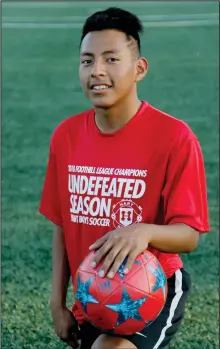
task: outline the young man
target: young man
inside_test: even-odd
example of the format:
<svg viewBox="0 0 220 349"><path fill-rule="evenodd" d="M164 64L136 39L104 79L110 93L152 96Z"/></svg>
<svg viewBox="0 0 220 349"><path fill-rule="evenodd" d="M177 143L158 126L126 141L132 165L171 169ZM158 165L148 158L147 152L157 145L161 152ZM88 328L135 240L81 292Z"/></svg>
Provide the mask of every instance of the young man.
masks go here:
<svg viewBox="0 0 220 349"><path fill-rule="evenodd" d="M171 341L183 318L184 309L190 286L190 279L178 254L192 252L197 246L200 233L209 231L206 185L203 159L198 140L186 124L156 109L145 101L140 101L137 95L137 83L145 77L148 67L148 61L140 55L140 41L139 34L142 30L142 25L136 16L126 11L114 7L94 14L85 21L81 38L79 75L83 90L93 105L93 109L64 120L56 129L51 139L49 160L40 208L40 212L54 223L53 262L53 282L51 302L51 310L57 335L71 347L76 348L81 337L81 348L103 349L108 348L133 348L144 349L163 348ZM114 336L100 331L87 322L83 322L77 309L73 307L75 317L66 306L66 294L70 276L74 279L77 268L89 251L95 249L99 251L93 262L94 267L102 258L104 262L100 277L107 275L111 279L127 256L128 258L123 272L128 273L136 256L148 248L159 260L168 278L168 295L165 307L156 320L142 331L128 336ZM81 325L79 330L75 315Z"/></svg>

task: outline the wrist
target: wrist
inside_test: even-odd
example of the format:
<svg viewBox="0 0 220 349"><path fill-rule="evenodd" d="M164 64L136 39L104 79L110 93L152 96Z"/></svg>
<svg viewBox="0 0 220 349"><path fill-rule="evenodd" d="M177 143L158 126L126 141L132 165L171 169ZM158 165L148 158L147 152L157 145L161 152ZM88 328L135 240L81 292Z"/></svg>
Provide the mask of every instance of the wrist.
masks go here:
<svg viewBox="0 0 220 349"><path fill-rule="evenodd" d="M146 240L146 246L148 246L152 242L154 234L154 229L155 225L153 224L139 223L140 228L143 235L145 236Z"/></svg>
<svg viewBox="0 0 220 349"><path fill-rule="evenodd" d="M57 299L51 299L50 302L50 307L51 311L53 311L62 310L66 308L66 306L65 302L62 301Z"/></svg>

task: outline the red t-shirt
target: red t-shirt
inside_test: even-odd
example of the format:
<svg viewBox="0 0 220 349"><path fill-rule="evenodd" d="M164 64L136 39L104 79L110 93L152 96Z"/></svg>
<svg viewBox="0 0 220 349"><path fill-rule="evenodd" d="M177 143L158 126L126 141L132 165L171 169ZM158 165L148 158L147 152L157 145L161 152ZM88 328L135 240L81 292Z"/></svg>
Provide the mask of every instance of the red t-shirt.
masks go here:
<svg viewBox="0 0 220 349"><path fill-rule="evenodd" d="M203 158L198 140L186 124L154 108L146 102L142 102L142 106L135 116L121 129L111 134L102 133L96 126L93 109L69 118L62 122L56 129L51 139L49 159L40 207L40 212L55 224L63 227L67 252L73 280L78 266L89 252L88 247L106 233L117 228L140 222L152 224L166 225L176 223L184 223L196 229L202 233L209 231L206 184ZM163 253L149 247L162 264L167 277L171 277L176 270L182 267L182 261L177 254Z"/></svg>

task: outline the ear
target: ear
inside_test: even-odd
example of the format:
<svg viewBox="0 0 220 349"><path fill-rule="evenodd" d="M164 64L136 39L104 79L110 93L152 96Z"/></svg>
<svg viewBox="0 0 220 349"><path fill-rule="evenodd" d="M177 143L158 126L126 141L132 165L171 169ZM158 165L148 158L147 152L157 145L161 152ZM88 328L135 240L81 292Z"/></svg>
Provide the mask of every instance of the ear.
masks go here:
<svg viewBox="0 0 220 349"><path fill-rule="evenodd" d="M136 71L135 82L139 82L140 81L144 78L147 73L148 69L148 62L144 57L140 57L137 62L136 69Z"/></svg>

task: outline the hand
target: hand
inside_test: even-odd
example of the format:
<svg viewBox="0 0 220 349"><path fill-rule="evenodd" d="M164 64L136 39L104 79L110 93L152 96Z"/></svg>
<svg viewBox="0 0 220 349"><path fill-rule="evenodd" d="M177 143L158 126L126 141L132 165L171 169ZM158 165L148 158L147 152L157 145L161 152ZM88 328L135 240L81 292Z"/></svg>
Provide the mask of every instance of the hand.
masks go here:
<svg viewBox="0 0 220 349"><path fill-rule="evenodd" d="M107 276L112 279L116 273L118 269L124 261L127 256L128 258L123 270L125 274L129 272L137 256L141 253L146 250L150 241L150 225L139 223L141 224L134 224L127 227L120 228L108 233L98 240L92 245L90 246L90 250L98 250L91 264L91 267L96 267L105 256L105 260L99 272L99 277L104 277L108 272Z"/></svg>
<svg viewBox="0 0 220 349"><path fill-rule="evenodd" d="M80 342L79 338L79 333L78 324L71 311L66 307L57 307L59 308L55 308L51 309L54 325L57 336L71 347L75 349L79 347Z"/></svg>

